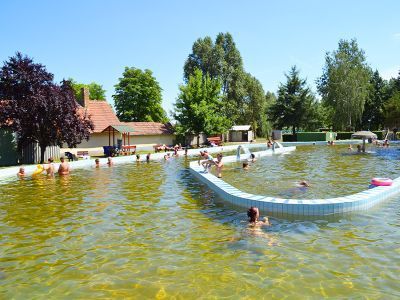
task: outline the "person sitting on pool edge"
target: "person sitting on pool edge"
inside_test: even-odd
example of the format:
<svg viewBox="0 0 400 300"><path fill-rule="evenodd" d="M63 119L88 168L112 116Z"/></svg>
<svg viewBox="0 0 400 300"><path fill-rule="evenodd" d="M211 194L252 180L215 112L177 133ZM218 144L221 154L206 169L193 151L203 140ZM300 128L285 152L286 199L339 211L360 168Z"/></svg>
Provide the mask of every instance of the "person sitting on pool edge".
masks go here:
<svg viewBox="0 0 400 300"><path fill-rule="evenodd" d="M267 217L264 217L264 220L262 221L259 220L260 215L259 213L259 209L256 207L251 206L248 210L247 213L247 215L249 219L249 225L254 227L257 226L264 226L264 225L268 226L270 225L269 221Z"/></svg>

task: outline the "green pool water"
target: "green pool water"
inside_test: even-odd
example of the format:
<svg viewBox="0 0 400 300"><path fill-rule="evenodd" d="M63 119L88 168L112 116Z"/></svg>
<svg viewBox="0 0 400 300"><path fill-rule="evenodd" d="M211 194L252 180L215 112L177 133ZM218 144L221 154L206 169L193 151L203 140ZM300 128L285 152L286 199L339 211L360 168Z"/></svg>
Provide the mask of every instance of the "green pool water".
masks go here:
<svg viewBox="0 0 400 300"><path fill-rule="evenodd" d="M244 191L250 193L284 198L315 199L331 198L353 194L368 189L372 177L388 177L393 179L400 176L400 152L396 147L386 148L367 147L371 154L358 154L354 151L349 153L347 145L336 146L303 146L297 147L296 151L261 158L250 164L248 170L242 169L242 162L225 164L223 172L223 180ZM304 179L310 184L310 188L298 188L298 182Z"/></svg>
<svg viewBox="0 0 400 300"><path fill-rule="evenodd" d="M304 298L319 299L325 297L364 299L391 299L400 297L400 209L399 198L391 199L366 212L315 221L272 219L272 226L257 232L247 229L245 212L225 203L191 176L183 159L159 163L118 165L111 168L76 170L67 178L14 181L0 186L0 299L238 299L299 299Z"/></svg>

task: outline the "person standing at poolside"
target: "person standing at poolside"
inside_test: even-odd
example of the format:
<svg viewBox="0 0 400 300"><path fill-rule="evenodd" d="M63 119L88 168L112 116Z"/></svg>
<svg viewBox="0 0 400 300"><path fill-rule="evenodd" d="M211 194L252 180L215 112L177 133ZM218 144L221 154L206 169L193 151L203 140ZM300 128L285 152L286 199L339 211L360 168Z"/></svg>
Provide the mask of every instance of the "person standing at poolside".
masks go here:
<svg viewBox="0 0 400 300"><path fill-rule="evenodd" d="M222 153L219 153L217 156L217 160L215 162L217 172L217 176L218 178L222 178L222 172L223 164L222 160L223 156Z"/></svg>
<svg viewBox="0 0 400 300"><path fill-rule="evenodd" d="M59 166L58 173L60 175L68 175L70 172L70 167L68 163L69 162L66 162L64 157L61 157L60 160L61 162Z"/></svg>

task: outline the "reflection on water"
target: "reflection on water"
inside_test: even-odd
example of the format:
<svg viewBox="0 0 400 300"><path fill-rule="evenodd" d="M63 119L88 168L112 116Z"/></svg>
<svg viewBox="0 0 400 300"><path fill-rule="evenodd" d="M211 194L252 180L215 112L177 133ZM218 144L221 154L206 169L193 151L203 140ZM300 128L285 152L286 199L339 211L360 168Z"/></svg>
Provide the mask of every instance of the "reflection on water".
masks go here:
<svg viewBox="0 0 400 300"><path fill-rule="evenodd" d="M110 168L75 170L71 176L63 178L15 181L0 187L0 298L8 299L45 298L55 299L128 298L214 298L267 297L273 299L307 297L395 298L399 296L400 203L398 198L387 201L366 213L312 220L282 219L271 218L272 226L255 232L246 227L246 212L225 203L191 177L184 160L171 160L159 163L121 165ZM318 159L310 159L306 165L319 164ZM286 157L273 157L285 163ZM331 165L330 161L324 162L326 169Z"/></svg>
<svg viewBox="0 0 400 300"><path fill-rule="evenodd" d="M374 153L366 154L360 154L348 151L346 146L300 146L296 151L282 155L276 155L262 158L251 164L250 170L243 170L239 163L225 164L223 174L223 179L237 188L250 193L287 198L300 198L307 199L339 197L359 192L368 189L371 178L376 177L384 177L395 178L400 176L400 169L396 161L400 161L400 150L391 148L373 148ZM305 180L309 182L311 187L305 190L297 187L300 180Z"/></svg>

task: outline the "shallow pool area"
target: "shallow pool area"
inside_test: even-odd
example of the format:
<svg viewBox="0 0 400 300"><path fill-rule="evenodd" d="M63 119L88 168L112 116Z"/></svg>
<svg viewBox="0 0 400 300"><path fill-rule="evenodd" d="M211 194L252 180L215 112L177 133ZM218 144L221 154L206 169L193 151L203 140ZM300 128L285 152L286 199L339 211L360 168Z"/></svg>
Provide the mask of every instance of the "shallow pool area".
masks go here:
<svg viewBox="0 0 400 300"><path fill-rule="evenodd" d="M395 147L385 148L367 147L371 153L359 154L354 151L350 152L347 145L325 146L309 146L298 146L295 151L277 155L263 157L250 164L248 171L242 168L242 161L224 165L223 176L224 181L245 192L254 194L285 198L314 199L332 198L350 195L368 189L372 177L388 177L394 179L400 176L400 151ZM300 187L299 182L304 179L310 184L309 188Z"/></svg>
<svg viewBox="0 0 400 300"><path fill-rule="evenodd" d="M16 180L0 186L0 298L10 299L45 298L55 299L144 298L170 299L264 297L274 299L306 297L319 298L323 297L384 299L400 297L399 279L400 253L400 197L394 197L365 212L312 220L271 218L272 226L257 230L248 229L245 211L222 200L206 186L198 182L188 170L188 161L181 158L167 161L131 163L96 169L78 169L66 178ZM284 154L280 160L302 152L299 146L295 153ZM224 170L224 178L229 176L229 170ZM313 178L306 178L315 186Z"/></svg>

